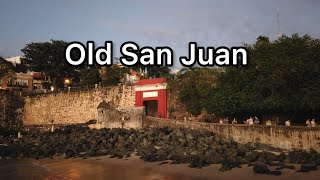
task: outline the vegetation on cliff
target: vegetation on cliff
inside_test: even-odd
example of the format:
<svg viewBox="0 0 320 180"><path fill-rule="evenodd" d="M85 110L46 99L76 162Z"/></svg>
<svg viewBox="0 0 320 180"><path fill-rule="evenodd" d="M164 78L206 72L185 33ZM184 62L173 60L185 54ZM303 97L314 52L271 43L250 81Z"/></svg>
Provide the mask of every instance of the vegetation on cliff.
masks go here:
<svg viewBox="0 0 320 180"><path fill-rule="evenodd" d="M276 115L291 119L297 118L314 117L319 116L320 106L320 39L314 39L307 35L303 36L299 36L296 34L290 37L286 36L282 36L277 40L271 41L266 37L259 37L255 44L247 45L249 53L249 62L248 66L227 67L217 74L215 69L201 70L196 69L186 72L182 77L177 80L181 82L179 97L181 101L185 103L188 111L194 114L198 114L201 107L210 113L214 113L221 116L229 116L242 117L252 115L271 116Z"/></svg>
<svg viewBox="0 0 320 180"><path fill-rule="evenodd" d="M208 98L214 94L217 84L217 79L218 75L221 71L221 69L194 68L189 69L183 69L177 76L173 83L169 84L172 86L177 86L176 88L178 92L178 96L180 101L185 105L187 111L194 115L199 115L204 108L205 110L208 102Z"/></svg>
<svg viewBox="0 0 320 180"><path fill-rule="evenodd" d="M5 76L8 75L12 74L14 72L14 68L13 64L7 61L0 56L0 79Z"/></svg>

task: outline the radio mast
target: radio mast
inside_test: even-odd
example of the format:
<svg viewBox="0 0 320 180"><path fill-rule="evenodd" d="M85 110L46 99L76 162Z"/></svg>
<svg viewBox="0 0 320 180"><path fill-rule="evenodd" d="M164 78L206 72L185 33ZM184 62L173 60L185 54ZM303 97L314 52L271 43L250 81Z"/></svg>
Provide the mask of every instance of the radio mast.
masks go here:
<svg viewBox="0 0 320 180"><path fill-rule="evenodd" d="M280 29L280 25L279 18L278 7L277 10L277 38L281 37Z"/></svg>

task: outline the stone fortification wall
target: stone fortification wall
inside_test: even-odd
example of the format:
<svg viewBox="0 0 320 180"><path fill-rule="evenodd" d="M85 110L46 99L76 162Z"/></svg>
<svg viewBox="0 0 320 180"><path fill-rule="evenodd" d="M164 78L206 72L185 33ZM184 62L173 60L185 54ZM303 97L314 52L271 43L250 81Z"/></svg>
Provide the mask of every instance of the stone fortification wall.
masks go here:
<svg viewBox="0 0 320 180"><path fill-rule="evenodd" d="M295 127L277 126L253 125L235 124L237 125L227 124L206 123L187 121L181 121L169 119L163 119L147 117L144 123L144 126L153 128L156 127L162 127L167 126L175 128L183 127L184 128L190 128L196 130L208 130L213 132L219 134L232 138L239 143L258 142L280 148L289 150L296 149L303 149L308 150L311 148L313 148L320 152L320 127L307 127L299 126Z"/></svg>
<svg viewBox="0 0 320 180"><path fill-rule="evenodd" d="M72 92L51 93L30 97L26 97L25 100L24 114L23 121L25 125L51 124L52 121L55 124L65 124L84 123L92 119L96 119L97 115L97 107L99 103L103 100L107 102L111 102L115 107L130 107L134 106L135 100L135 95L134 90L132 86L115 86L108 88L100 88L89 90Z"/></svg>

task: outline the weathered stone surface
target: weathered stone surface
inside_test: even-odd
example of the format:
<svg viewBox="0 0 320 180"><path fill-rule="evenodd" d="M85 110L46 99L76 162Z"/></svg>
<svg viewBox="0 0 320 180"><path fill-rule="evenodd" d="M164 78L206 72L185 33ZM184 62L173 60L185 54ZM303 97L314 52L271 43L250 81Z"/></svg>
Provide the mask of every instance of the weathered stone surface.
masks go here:
<svg viewBox="0 0 320 180"><path fill-rule="evenodd" d="M128 129L133 128L137 129L142 128L143 124L143 120L145 117L145 108L143 107L138 107L118 108L114 108L110 106L106 107L108 108L98 108L98 119L96 124L90 124L89 127L91 129L112 128L123 128Z"/></svg>
<svg viewBox="0 0 320 180"><path fill-rule="evenodd" d="M130 86L116 86L108 88L100 88L91 90L87 90L74 92L65 92L56 94L50 93L43 95L34 96L25 98L24 124L28 125L45 124L51 124L52 122L55 124L61 124L84 123L91 119L97 119L97 107L102 100L104 100L107 102L111 102L116 107L133 107L135 102L135 94L134 89Z"/></svg>

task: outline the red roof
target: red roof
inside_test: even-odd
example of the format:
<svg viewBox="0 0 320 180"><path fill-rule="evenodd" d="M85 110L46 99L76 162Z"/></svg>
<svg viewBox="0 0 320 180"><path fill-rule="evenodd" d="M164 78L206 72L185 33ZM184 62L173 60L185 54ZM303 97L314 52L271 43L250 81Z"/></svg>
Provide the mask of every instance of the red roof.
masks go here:
<svg viewBox="0 0 320 180"><path fill-rule="evenodd" d="M153 84L165 83L166 81L166 79L164 78L156 78L152 79L148 79L140 80L140 81L136 83L136 85L140 85Z"/></svg>
<svg viewBox="0 0 320 180"><path fill-rule="evenodd" d="M42 75L41 73L34 73L33 76L33 78L39 79L44 77Z"/></svg>
<svg viewBox="0 0 320 180"><path fill-rule="evenodd" d="M135 72L134 70L132 73L131 71L131 76L136 76L137 74L136 70Z"/></svg>

